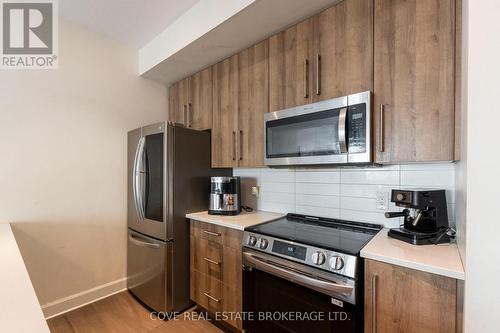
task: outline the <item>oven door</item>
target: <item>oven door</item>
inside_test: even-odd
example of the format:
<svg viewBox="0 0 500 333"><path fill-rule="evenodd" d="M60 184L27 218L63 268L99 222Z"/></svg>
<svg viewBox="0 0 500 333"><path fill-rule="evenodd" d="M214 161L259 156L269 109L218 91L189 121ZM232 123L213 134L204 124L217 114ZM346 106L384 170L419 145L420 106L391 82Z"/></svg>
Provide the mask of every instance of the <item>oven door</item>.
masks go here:
<svg viewBox="0 0 500 333"><path fill-rule="evenodd" d="M299 333L340 332L344 333L363 332L362 304L356 305L355 284L354 280L343 277L252 250L243 249L243 310L245 314L244 323L245 332L272 333L288 332Z"/></svg>

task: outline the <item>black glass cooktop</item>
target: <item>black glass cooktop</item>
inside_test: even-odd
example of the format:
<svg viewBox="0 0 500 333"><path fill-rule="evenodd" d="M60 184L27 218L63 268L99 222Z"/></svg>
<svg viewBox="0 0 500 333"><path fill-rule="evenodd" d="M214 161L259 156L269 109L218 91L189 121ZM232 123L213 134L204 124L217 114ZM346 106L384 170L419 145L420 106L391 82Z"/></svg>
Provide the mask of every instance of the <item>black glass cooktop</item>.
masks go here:
<svg viewBox="0 0 500 333"><path fill-rule="evenodd" d="M377 232L383 228L379 225L316 217L294 214L288 214L286 217L248 228L246 230L252 232L318 247L348 254L357 255L366 243L373 238Z"/></svg>

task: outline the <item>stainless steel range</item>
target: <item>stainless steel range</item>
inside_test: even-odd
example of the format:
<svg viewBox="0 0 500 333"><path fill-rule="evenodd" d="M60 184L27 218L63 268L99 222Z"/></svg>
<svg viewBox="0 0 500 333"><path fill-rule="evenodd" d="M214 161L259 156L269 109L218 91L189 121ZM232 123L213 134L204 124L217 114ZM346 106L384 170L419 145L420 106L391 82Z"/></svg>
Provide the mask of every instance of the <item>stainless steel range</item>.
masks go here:
<svg viewBox="0 0 500 333"><path fill-rule="evenodd" d="M248 228L244 231L243 248L243 311L250 314L244 322L245 332L363 332L363 260L359 255L361 248L383 227L379 225L294 214L289 214L284 218ZM295 318L289 318L292 313Z"/></svg>

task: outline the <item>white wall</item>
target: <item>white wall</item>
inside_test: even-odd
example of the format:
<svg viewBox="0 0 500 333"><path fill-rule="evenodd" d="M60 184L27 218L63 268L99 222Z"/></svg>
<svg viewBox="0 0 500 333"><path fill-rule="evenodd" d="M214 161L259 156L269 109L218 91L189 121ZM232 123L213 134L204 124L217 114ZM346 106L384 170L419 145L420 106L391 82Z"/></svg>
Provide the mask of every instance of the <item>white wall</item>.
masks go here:
<svg viewBox="0 0 500 333"><path fill-rule="evenodd" d="M165 87L137 76L137 51L67 22L60 21L60 39L59 70L4 70L0 75L0 222L16 222L13 228L40 303L49 306L44 312L51 314L69 304L74 305L93 296L124 287L126 272L126 175L127 131L142 125L167 119L167 93ZM72 295L82 292L75 301L71 301ZM85 293L96 287L89 295Z"/></svg>
<svg viewBox="0 0 500 333"><path fill-rule="evenodd" d="M242 188L243 204L252 206L262 210L286 213L290 212L382 224L388 227L396 227L402 223L401 219L385 219L384 212L399 209L391 203L386 211L377 209L376 200L377 192L385 193L390 201L390 189L405 188L442 188L447 190L448 209L450 222L454 225L455 199L455 165L451 163L442 164L418 164L363 168L309 169L235 169L233 174L242 177ZM256 185L261 187L261 194L257 201L250 194L250 187Z"/></svg>
<svg viewBox="0 0 500 333"><path fill-rule="evenodd" d="M498 138L500 119L500 108L498 102L500 91L500 44L498 36L500 36L500 0L469 0L464 2L464 9L467 19L468 51L467 60L467 108L468 112L467 127L467 218L466 246L467 256L465 292L465 325L467 333L481 333L496 332L500 331L500 263L500 249L497 233L500 224L498 214L500 181L499 172L500 159L499 157Z"/></svg>

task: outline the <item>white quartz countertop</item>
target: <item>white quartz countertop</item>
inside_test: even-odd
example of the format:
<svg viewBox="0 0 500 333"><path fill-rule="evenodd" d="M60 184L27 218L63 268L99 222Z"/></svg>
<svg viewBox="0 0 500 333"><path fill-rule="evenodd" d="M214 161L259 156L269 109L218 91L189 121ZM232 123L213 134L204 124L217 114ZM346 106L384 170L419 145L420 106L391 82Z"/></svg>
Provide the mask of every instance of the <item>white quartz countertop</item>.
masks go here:
<svg viewBox="0 0 500 333"><path fill-rule="evenodd" d="M361 257L418 270L462 280L466 279L462 262L456 244L425 245L415 246L387 236L388 229L382 229L361 251Z"/></svg>
<svg viewBox="0 0 500 333"><path fill-rule="evenodd" d="M49 333L48 327L27 271L24 262L9 224L0 224L0 261L1 265L0 284L0 332Z"/></svg>
<svg viewBox="0 0 500 333"><path fill-rule="evenodd" d="M219 225L225 227L241 230L243 230L248 227L259 224L278 219L286 215L283 214L260 211L248 212L243 212L238 215L231 216L217 215L209 215L207 211L192 213L186 215L186 218L208 223Z"/></svg>

